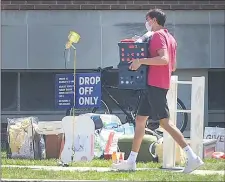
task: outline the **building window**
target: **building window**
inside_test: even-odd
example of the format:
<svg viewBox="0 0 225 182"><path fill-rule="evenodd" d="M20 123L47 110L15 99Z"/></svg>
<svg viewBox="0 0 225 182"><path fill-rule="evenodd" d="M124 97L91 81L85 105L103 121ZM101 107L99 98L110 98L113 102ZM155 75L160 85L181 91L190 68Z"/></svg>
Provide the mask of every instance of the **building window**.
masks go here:
<svg viewBox="0 0 225 182"><path fill-rule="evenodd" d="M2 84L1 99L2 111L35 111L61 111L55 107L55 75L59 73L72 73L72 70L59 71L61 72L51 71L46 72L44 71L38 72L32 71L20 72L20 82L18 82L18 72L2 72ZM130 90L108 89L113 96L118 101L123 105L127 106L131 104L131 97L134 95L135 91ZM118 87L118 70L113 71L109 72L103 74L102 81L106 81L108 85ZM116 105L107 95L103 90L102 99L106 101L109 107L113 110L120 110ZM93 71L87 70L77 70L77 72L91 72ZM18 93L18 87L21 90Z"/></svg>
<svg viewBox="0 0 225 182"><path fill-rule="evenodd" d="M2 72L1 75L1 107L2 111L16 111L17 109L18 100L17 99L17 83L18 77L16 72Z"/></svg>
<svg viewBox="0 0 225 182"><path fill-rule="evenodd" d="M21 73L20 74L20 99L21 103L20 110L23 111L52 111L56 110L55 107L55 73L51 72L23 72Z"/></svg>
<svg viewBox="0 0 225 182"><path fill-rule="evenodd" d="M209 106L209 110L225 110L225 69L221 70L210 70L208 76L208 93L209 101L208 99Z"/></svg>

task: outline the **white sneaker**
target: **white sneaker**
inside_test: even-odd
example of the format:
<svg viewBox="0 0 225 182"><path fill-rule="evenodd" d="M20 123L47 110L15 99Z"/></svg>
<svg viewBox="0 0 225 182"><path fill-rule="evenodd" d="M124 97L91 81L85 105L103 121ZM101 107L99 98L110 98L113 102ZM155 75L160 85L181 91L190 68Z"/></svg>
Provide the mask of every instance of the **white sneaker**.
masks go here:
<svg viewBox="0 0 225 182"><path fill-rule="evenodd" d="M183 171L183 173L191 173L192 172L204 164L204 163L200 158L200 157L195 158L197 159L188 159L185 167Z"/></svg>
<svg viewBox="0 0 225 182"><path fill-rule="evenodd" d="M134 161L133 163L126 161L128 160L123 160L125 161L115 164L113 164L112 167L114 169L124 171L135 171L136 169L136 164Z"/></svg>

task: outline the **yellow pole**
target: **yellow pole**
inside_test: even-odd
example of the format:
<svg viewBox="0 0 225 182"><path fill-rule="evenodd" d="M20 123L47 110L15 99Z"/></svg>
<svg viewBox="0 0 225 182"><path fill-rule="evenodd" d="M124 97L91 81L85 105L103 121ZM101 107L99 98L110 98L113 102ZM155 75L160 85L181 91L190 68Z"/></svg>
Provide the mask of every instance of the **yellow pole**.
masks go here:
<svg viewBox="0 0 225 182"><path fill-rule="evenodd" d="M75 83L76 79L76 49L74 49L74 73L73 71L74 77L74 97L73 104L74 102L73 111L73 133L72 137L73 135L72 146L73 149L72 162L75 155L75 143L74 145L75 139L75 132L74 134L75 126L75 104L76 106L75 102L76 100L75 96L76 96L75 92L76 86L75 88L76 81Z"/></svg>
<svg viewBox="0 0 225 182"><path fill-rule="evenodd" d="M75 114L76 96L75 98L76 94L75 95L76 89L75 91L76 87L75 88L76 81L76 49L73 45L73 43L78 43L80 39L80 35L77 33L73 31L70 31L69 35L68 36L68 41L66 45L66 49L70 48L71 46L74 50L74 72L73 70L74 78L74 90L73 107L72 109L73 113L73 133L72 138L73 136L72 141L72 149L73 153L71 157L72 157L72 162L75 154L75 144L74 146L75 140L75 132L74 134L75 126ZM71 113L70 114L71 116Z"/></svg>

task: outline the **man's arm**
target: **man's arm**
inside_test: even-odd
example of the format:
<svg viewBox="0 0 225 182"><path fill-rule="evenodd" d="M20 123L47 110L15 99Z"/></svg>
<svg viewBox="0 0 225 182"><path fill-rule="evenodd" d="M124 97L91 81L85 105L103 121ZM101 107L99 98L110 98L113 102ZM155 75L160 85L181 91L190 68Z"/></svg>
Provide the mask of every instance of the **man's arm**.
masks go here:
<svg viewBox="0 0 225 182"><path fill-rule="evenodd" d="M169 60L167 48L165 41L165 38L159 33L155 33L152 38L151 43L151 45L156 52L157 50L158 56L151 58L145 58L139 59L140 64L149 65L167 65L169 62Z"/></svg>
<svg viewBox="0 0 225 182"><path fill-rule="evenodd" d="M175 63L173 65L172 71L175 72L177 67L177 64L175 59Z"/></svg>
<svg viewBox="0 0 225 182"><path fill-rule="evenodd" d="M159 56L151 58L145 58L139 59L140 64L149 65L167 65L169 62L168 56L167 49L161 49L157 51Z"/></svg>
<svg viewBox="0 0 225 182"><path fill-rule="evenodd" d="M177 43L175 48L174 52L175 50L174 57L174 62L172 64L173 68L172 66L172 71L175 72L177 67L176 53L177 45Z"/></svg>

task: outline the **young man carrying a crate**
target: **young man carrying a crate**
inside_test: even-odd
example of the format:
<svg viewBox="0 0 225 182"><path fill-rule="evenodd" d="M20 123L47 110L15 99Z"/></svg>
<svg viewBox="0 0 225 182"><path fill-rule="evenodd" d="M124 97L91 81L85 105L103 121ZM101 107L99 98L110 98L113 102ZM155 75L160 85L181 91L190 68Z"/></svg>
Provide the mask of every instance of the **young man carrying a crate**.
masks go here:
<svg viewBox="0 0 225 182"><path fill-rule="evenodd" d="M132 60L129 69L133 70L137 70L141 65L149 65L148 80L148 86L147 90L148 94L143 95L141 101L136 119L136 124L135 133L133 141L132 150L127 160L123 162L117 164L113 164L113 168L120 170L136 170L136 160L142 141L145 131L146 122L149 117L154 120L159 120L161 125L173 138L183 149L186 152L188 161L184 169L183 173L189 173L193 171L205 163L195 154L185 140L182 134L178 128L169 121L169 110L166 96L170 86L170 81L172 72L176 70L176 52L177 44L175 39L168 31L164 26L166 19L166 15L162 10L158 9L153 9L148 12L146 16L146 28L154 33L149 44L149 52L152 58L147 58Z"/></svg>

